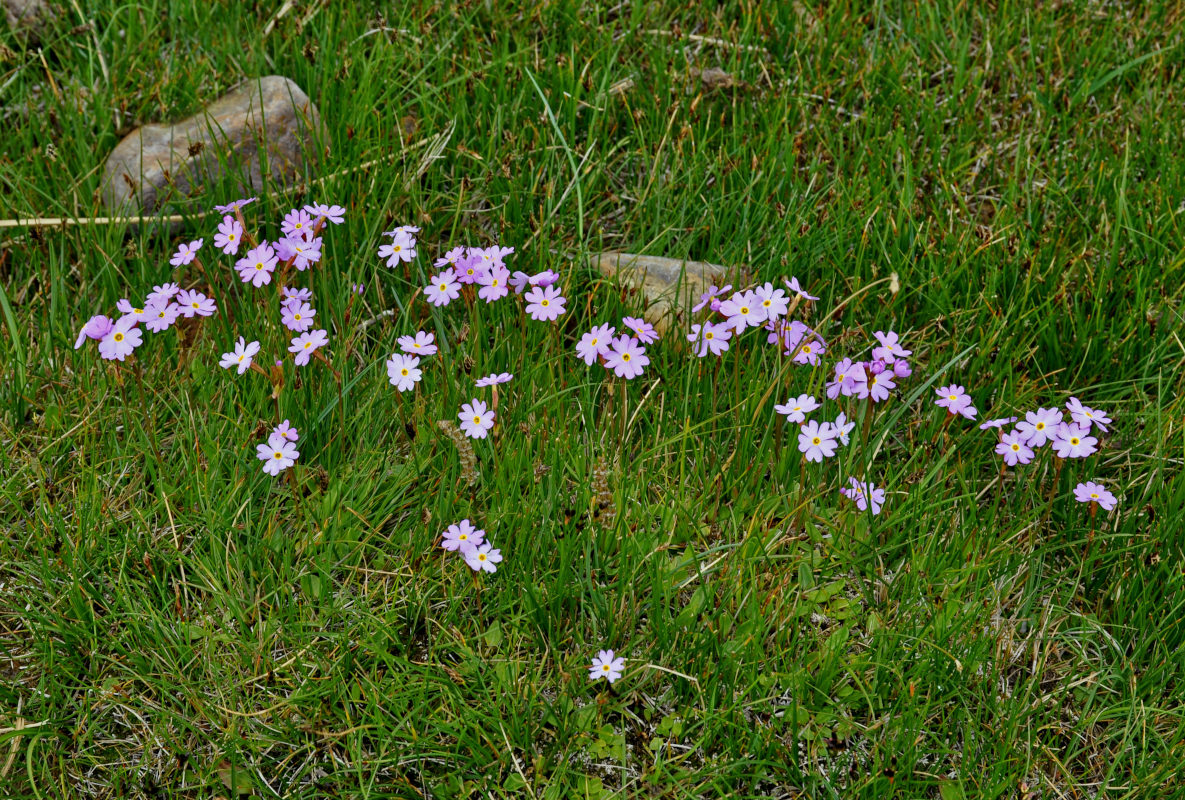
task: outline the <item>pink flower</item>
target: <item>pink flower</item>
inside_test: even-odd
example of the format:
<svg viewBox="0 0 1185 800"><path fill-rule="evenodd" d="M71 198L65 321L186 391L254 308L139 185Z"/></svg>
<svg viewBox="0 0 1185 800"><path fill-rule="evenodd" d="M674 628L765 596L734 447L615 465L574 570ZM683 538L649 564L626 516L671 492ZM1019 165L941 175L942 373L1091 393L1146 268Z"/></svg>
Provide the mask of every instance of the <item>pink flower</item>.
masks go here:
<svg viewBox="0 0 1185 800"><path fill-rule="evenodd" d="M461 421L460 429L470 438L486 438L494 424L495 412L489 409L485 403L474 398L470 403L463 404L461 411L458 416Z"/></svg>
<svg viewBox="0 0 1185 800"><path fill-rule="evenodd" d="M80 330L74 346L76 350L81 347L85 339L89 338L93 340L100 341L114 328L115 322L104 315L95 315L88 320Z"/></svg>
<svg viewBox="0 0 1185 800"><path fill-rule="evenodd" d="M154 333L162 332L172 326L180 314L180 310L177 304L168 302L160 302L149 306L145 326L148 330Z"/></svg>
<svg viewBox="0 0 1185 800"><path fill-rule="evenodd" d="M839 441L841 445L846 446L850 443L849 435L855 426L855 421L848 421L845 414L841 412L831 425L831 427Z"/></svg>
<svg viewBox="0 0 1185 800"><path fill-rule="evenodd" d="M313 219L308 212L300 209L292 209L283 219L281 223L281 230L286 236L296 238L304 238L306 234L310 234L313 227Z"/></svg>
<svg viewBox="0 0 1185 800"><path fill-rule="evenodd" d="M1023 435L1014 431L1002 435L1001 440L995 448L995 452L1002 456L1007 465L1014 466L1018 463L1023 464L1029 464L1034 456L1034 452L1026 443Z"/></svg>
<svg viewBox="0 0 1185 800"><path fill-rule="evenodd" d="M643 344L651 344L658 341L659 337L654 327L641 318L625 317L623 320L623 325L633 331L639 342Z"/></svg>
<svg viewBox="0 0 1185 800"><path fill-rule="evenodd" d="M378 250L378 257L386 259L387 268L393 268L402 262L409 262L416 257L415 242L409 235L404 234L394 238L390 244L381 245Z"/></svg>
<svg viewBox="0 0 1185 800"><path fill-rule="evenodd" d="M162 302L166 302L178 294L179 288L178 284L174 283L166 283L161 285L153 287L153 291L149 293L146 299L146 305L150 305Z"/></svg>
<svg viewBox="0 0 1185 800"><path fill-rule="evenodd" d="M809 364L813 366L818 365L820 356L826 352L826 347L822 341L814 339L810 339L799 345L792 360L796 363L801 364Z"/></svg>
<svg viewBox="0 0 1185 800"><path fill-rule="evenodd" d="M243 237L243 228L234 217L227 215L219 225L214 240L214 246L222 250L224 254L236 255Z"/></svg>
<svg viewBox="0 0 1185 800"><path fill-rule="evenodd" d="M297 429L290 425L290 421L286 419L273 429L273 433L269 437L269 441L274 439L278 441L283 440L294 442L298 441L299 437Z"/></svg>
<svg viewBox="0 0 1185 800"><path fill-rule="evenodd" d="M264 462L263 471L268 474L275 476L288 467L293 466L300 454L293 443L288 441L269 441L268 443L257 445L257 457Z"/></svg>
<svg viewBox="0 0 1185 800"><path fill-rule="evenodd" d="M853 363L851 359L845 358L835 364L833 380L825 384L827 397L831 399L837 399L840 395L849 396L853 395L853 382L851 374Z"/></svg>
<svg viewBox="0 0 1185 800"><path fill-rule="evenodd" d="M394 238L402 236L415 239L414 234L421 230L418 226L404 225L395 228L389 231L384 231L381 235Z"/></svg>
<svg viewBox="0 0 1185 800"><path fill-rule="evenodd" d="M1105 412L1085 406L1075 397L1071 397L1066 407L1075 423L1089 428L1092 424L1104 432L1108 431L1106 425L1112 423L1112 420Z"/></svg>
<svg viewBox="0 0 1185 800"><path fill-rule="evenodd" d="M938 398L935 402L937 406L946 408L950 414L962 414L970 419L974 419L977 412L972 405L972 399L965 391L962 385L951 384L947 386L940 387L935 390ZM970 414L964 412L970 408Z"/></svg>
<svg viewBox="0 0 1185 800"><path fill-rule="evenodd" d="M297 332L304 332L313 326L316 312L309 304L294 300L285 303L281 310L282 323L291 330Z"/></svg>
<svg viewBox="0 0 1185 800"><path fill-rule="evenodd" d="M258 199L257 197L249 197L251 198L240 199L233 201L230 203L222 206L216 205L214 207L215 211L222 213L232 212L249 204Z"/></svg>
<svg viewBox="0 0 1185 800"><path fill-rule="evenodd" d="M912 354L912 351L903 349L900 344L898 334L892 331L887 332L877 331L873 333L881 345L872 349L872 359L878 359L890 364L894 363L896 359L905 358Z"/></svg>
<svg viewBox="0 0 1185 800"><path fill-rule="evenodd" d="M871 501L871 509L874 516L880 513L885 499L885 493L883 489L876 488L873 484L859 481L854 477L849 477L849 487L840 488L840 492L855 502L859 510L863 511L868 509Z"/></svg>
<svg viewBox="0 0 1185 800"><path fill-rule="evenodd" d="M810 328L800 321L796 320L790 321L780 320L768 322L764 327L768 332L766 341L770 344L779 344L785 356L794 356L805 335L810 332Z"/></svg>
<svg viewBox="0 0 1185 800"><path fill-rule="evenodd" d="M818 297L812 296L805 292L800 286L797 278L793 276L787 280L784 277L783 282L788 288L797 295L807 300L814 301L818 301Z"/></svg>
<svg viewBox="0 0 1185 800"><path fill-rule="evenodd" d="M251 283L257 288L270 283L272 278L272 274L278 262L277 257L272 247L266 242L261 242L258 246L248 251L245 256L237 261L235 267L244 283Z"/></svg>
<svg viewBox="0 0 1185 800"><path fill-rule="evenodd" d="M313 353L318 349L328 343L327 331L323 329L310 331L292 339L288 351L295 354L294 360L296 365L300 366L308 364Z"/></svg>
<svg viewBox="0 0 1185 800"><path fill-rule="evenodd" d="M335 225L344 223L344 216L345 210L342 206L321 204L317 204L304 206L304 210L314 217L323 217Z"/></svg>
<svg viewBox="0 0 1185 800"><path fill-rule="evenodd" d="M558 282L560 277L558 273L550 269L546 269L530 277L528 280L529 285L544 288Z"/></svg>
<svg viewBox="0 0 1185 800"><path fill-rule="evenodd" d="M456 268L464 255L465 247L456 247L446 252L442 257L437 259L433 266L442 267ZM450 268L446 271L453 271Z"/></svg>
<svg viewBox="0 0 1185 800"><path fill-rule="evenodd" d="M526 313L530 315L534 321L554 321L565 312L565 306L566 300L555 286L535 287L523 296L528 303L525 308Z"/></svg>
<svg viewBox="0 0 1185 800"><path fill-rule="evenodd" d="M424 294L426 299L435 306L443 306L460 296L460 286L452 270L446 270L441 273L430 278L429 285L424 288Z"/></svg>
<svg viewBox="0 0 1185 800"><path fill-rule="evenodd" d="M479 297L489 303L508 295L510 273L505 267L494 267L489 270L479 277L477 282L483 287L478 292Z"/></svg>
<svg viewBox="0 0 1185 800"><path fill-rule="evenodd" d="M814 397L808 394L803 394L791 399L785 404L774 406L775 411L786 416L788 421L794 423L803 423L807 414L817 409L821 406Z"/></svg>
<svg viewBox="0 0 1185 800"><path fill-rule="evenodd" d="M247 344L243 337L239 337L234 350L223 354L220 362L220 366L228 369L236 367L240 376L249 369L255 355L260 351L260 344L257 340Z"/></svg>
<svg viewBox="0 0 1185 800"><path fill-rule="evenodd" d="M1088 435L1090 428L1084 425L1062 423L1054 434L1052 445L1058 458L1083 458L1092 454L1097 451L1097 438Z"/></svg>
<svg viewBox="0 0 1185 800"><path fill-rule="evenodd" d="M458 262L455 272L458 282L462 284L473 284L487 270L481 260L480 251L468 247L464 256Z"/></svg>
<svg viewBox="0 0 1185 800"><path fill-rule="evenodd" d="M586 364L590 366L600 357L606 357L610 350L611 340L616 328L607 324L603 324L594 328L589 332L583 335L576 347L578 357L584 360Z"/></svg>
<svg viewBox="0 0 1185 800"><path fill-rule="evenodd" d="M281 239L276 244L276 250L279 260L286 261L291 260L294 266L300 271L304 271L311 265L320 261L321 257L322 237L311 238L307 240L296 237Z"/></svg>
<svg viewBox="0 0 1185 800"><path fill-rule="evenodd" d="M417 357L396 353L391 356L386 363L390 383L401 392L413 390L421 378L422 372L418 367L421 360Z"/></svg>
<svg viewBox="0 0 1185 800"><path fill-rule="evenodd" d="M398 342L400 349L406 353L420 355L432 355L438 353L438 348L434 343L434 334L423 331L418 331L414 337L410 335L406 335L399 337Z"/></svg>
<svg viewBox="0 0 1185 800"><path fill-rule="evenodd" d="M774 287L772 283L766 282L763 286L756 288L754 293L765 312L768 320L775 321L787 313L789 301L782 289Z"/></svg>
<svg viewBox="0 0 1185 800"><path fill-rule="evenodd" d="M198 250L203 246L204 239L198 239L193 241L179 245L178 249L170 260L170 265L177 266L186 265L192 262Z"/></svg>
<svg viewBox="0 0 1185 800"><path fill-rule="evenodd" d="M618 377L629 379L640 376L645 368L650 362L649 357L645 355L645 349L633 338L623 335L612 340L609 353L605 357L605 368L613 370Z"/></svg>
<svg viewBox="0 0 1185 800"><path fill-rule="evenodd" d="M462 551L467 565L476 572L484 571L491 573L496 572L496 564L504 560L499 550L494 548L488 543L484 543L479 546Z"/></svg>
<svg viewBox="0 0 1185 800"><path fill-rule="evenodd" d="M813 419L800 426L798 440L798 449L803 453L806 460L821 463L824 457L829 458L835 455L837 444L836 440L837 434L829 423L825 422L821 424Z"/></svg>
<svg viewBox="0 0 1185 800"><path fill-rule="evenodd" d="M1112 510L1117 503L1116 497L1102 485L1090 481L1079 483L1074 489L1076 501L1084 503L1096 503L1106 511Z"/></svg>
<svg viewBox="0 0 1185 800"><path fill-rule="evenodd" d="M476 381L476 387L481 388L498 385L508 382L514 377L511 373L504 372L499 374L491 374Z"/></svg>
<svg viewBox="0 0 1185 800"><path fill-rule="evenodd" d="M994 428L1001 428L1016 421L1017 417L1013 416L1011 417L999 418L985 421L979 425L979 430L986 430Z"/></svg>
<svg viewBox="0 0 1185 800"><path fill-rule="evenodd" d="M442 548L447 551L454 552L460 550L462 554L481 545L484 541L485 534L484 530L478 529L467 519L463 519L461 522L449 525L447 529L442 534Z"/></svg>
<svg viewBox="0 0 1185 800"><path fill-rule="evenodd" d="M123 361L129 355L142 343L142 333L135 327L138 321L130 316L125 316L116 322L109 332L100 342L98 348L103 359Z"/></svg>
<svg viewBox="0 0 1185 800"><path fill-rule="evenodd" d="M873 402L881 402L888 399L890 392L896 385L893 379L893 373L886 371L880 371L882 372L870 374L867 379L867 384L869 395Z"/></svg>
<svg viewBox="0 0 1185 800"><path fill-rule="evenodd" d="M124 316L120 318L127 318L137 322L143 321L146 316L146 308L143 306L134 306L125 298L117 302L117 308Z"/></svg>
<svg viewBox="0 0 1185 800"><path fill-rule="evenodd" d="M718 356L729 349L729 340L732 335L732 331L726 323L715 324L705 321L702 325L698 323L692 325L691 332L687 337L688 341L698 345L697 356L703 358L710 352L714 355Z"/></svg>
<svg viewBox="0 0 1185 800"><path fill-rule="evenodd" d="M708 291L700 295L699 302L692 309L693 313L699 312L706 306L710 305L713 312L718 310L720 302L717 298L732 289L732 285L727 285L718 288L714 285L710 285Z"/></svg>
<svg viewBox="0 0 1185 800"><path fill-rule="evenodd" d="M728 318L728 324L738 334L742 333L747 327L755 327L765 322L767 318L765 310L756 296L752 291L734 293L731 298L720 304L719 312Z"/></svg>
<svg viewBox="0 0 1185 800"><path fill-rule="evenodd" d="M214 300L195 290L181 290L177 296L177 302L181 315L187 318L192 318L196 316L207 317L216 313L217 307Z"/></svg>
<svg viewBox="0 0 1185 800"><path fill-rule="evenodd" d="M1038 448L1053 439L1054 434L1063 421L1062 413L1056 408L1039 408L1038 412L1026 412L1025 420L1017 424L1016 430L1025 437L1026 443L1032 448Z"/></svg>
<svg viewBox="0 0 1185 800"><path fill-rule="evenodd" d="M285 300L295 300L306 301L311 299L312 293L310 289L306 288L285 287L282 288L281 292Z"/></svg>

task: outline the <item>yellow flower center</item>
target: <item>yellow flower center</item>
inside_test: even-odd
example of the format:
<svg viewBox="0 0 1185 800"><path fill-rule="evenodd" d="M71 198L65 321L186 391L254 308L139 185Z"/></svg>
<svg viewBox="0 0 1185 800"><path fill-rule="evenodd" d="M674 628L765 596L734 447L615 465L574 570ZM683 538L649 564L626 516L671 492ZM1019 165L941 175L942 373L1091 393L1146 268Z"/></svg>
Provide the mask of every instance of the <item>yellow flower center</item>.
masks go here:
<svg viewBox="0 0 1185 800"><path fill-rule="evenodd" d="M143 314L144 309L140 308L133 308L133 313L138 315Z"/></svg>
<svg viewBox="0 0 1185 800"><path fill-rule="evenodd" d="M740 306L740 313L743 315L747 315L750 313L750 309L746 306L742 306L741 308Z"/></svg>
<svg viewBox="0 0 1185 800"><path fill-rule="evenodd" d="M948 395L948 399L952 401L956 401L959 397L957 395L951 394L952 395Z"/></svg>
<svg viewBox="0 0 1185 800"><path fill-rule="evenodd" d="M311 346L311 342L307 342L303 345L305 349L309 349Z"/></svg>
<svg viewBox="0 0 1185 800"><path fill-rule="evenodd" d="M714 334L710 331L705 333L705 339L706 339L710 340L714 338Z"/></svg>
<svg viewBox="0 0 1185 800"><path fill-rule="evenodd" d="M608 664L604 664L601 669L605 672L610 672L612 667Z"/></svg>
<svg viewBox="0 0 1185 800"><path fill-rule="evenodd" d="M1045 426L1045 422L1038 422L1035 426L1036 431L1040 431L1044 430Z"/></svg>
<svg viewBox="0 0 1185 800"><path fill-rule="evenodd" d="M480 425L481 421L481 420L480 416L474 416L473 419L473 423L476 424Z"/></svg>
<svg viewBox="0 0 1185 800"><path fill-rule="evenodd" d="M444 291L447 289L447 285L442 283L438 287L440 291Z"/></svg>
<svg viewBox="0 0 1185 800"><path fill-rule="evenodd" d="M263 262L257 262L256 267L257 270L262 270L265 268Z"/></svg>
<svg viewBox="0 0 1185 800"><path fill-rule="evenodd" d="M1070 442L1073 446L1075 446L1079 445L1080 441L1081 440L1077 437L1071 437Z"/></svg>
<svg viewBox="0 0 1185 800"><path fill-rule="evenodd" d="M195 309L200 309L200 304L196 301L195 301L191 303L191 306Z"/></svg>
<svg viewBox="0 0 1185 800"><path fill-rule="evenodd" d="M393 245L393 249L396 253L397 252L401 251L401 246L397 245Z"/></svg>
<svg viewBox="0 0 1185 800"><path fill-rule="evenodd" d="M771 306L771 301L767 299L763 301L762 305L767 308Z"/></svg>
<svg viewBox="0 0 1185 800"><path fill-rule="evenodd" d="M114 336L114 341L118 342L122 342L125 338L123 333L116 332Z"/></svg>
<svg viewBox="0 0 1185 800"><path fill-rule="evenodd" d="M821 441L820 437L814 437L812 440L812 444L816 445L816 446L820 444Z"/></svg>
<svg viewBox="0 0 1185 800"><path fill-rule="evenodd" d="M1098 499L1099 497L1100 496L1096 493L1093 493L1089 496L1093 499Z"/></svg>
<svg viewBox="0 0 1185 800"><path fill-rule="evenodd" d="M1020 448L1019 444L1013 444L1012 443L1011 448L1014 452L1018 452Z"/></svg>
<svg viewBox="0 0 1185 800"><path fill-rule="evenodd" d="M283 457L283 453L280 451L275 451L274 454L274 458L276 459L280 459Z"/></svg>
<svg viewBox="0 0 1185 800"><path fill-rule="evenodd" d="M483 553L479 553L478 556L478 560L483 562L487 560L487 555Z"/></svg>
<svg viewBox="0 0 1185 800"><path fill-rule="evenodd" d="M244 359L245 357L245 353L244 355L240 355L237 360L241 363Z"/></svg>
<svg viewBox="0 0 1185 800"><path fill-rule="evenodd" d="M294 314L294 320L298 321L302 319L302 316L298 313L299 314Z"/></svg>
<svg viewBox="0 0 1185 800"><path fill-rule="evenodd" d="M410 373L406 367L401 370L401 375L405 377Z"/></svg>
<svg viewBox="0 0 1185 800"><path fill-rule="evenodd" d="M811 347L808 343L808 345L803 345L801 349L801 353L807 354L811 353Z"/></svg>
<svg viewBox="0 0 1185 800"><path fill-rule="evenodd" d="M628 353L624 353L621 357L624 362L629 362L631 359L631 355Z"/></svg>
<svg viewBox="0 0 1185 800"><path fill-rule="evenodd" d="M548 299L543 299L540 304L544 307L549 307L550 304Z"/></svg>

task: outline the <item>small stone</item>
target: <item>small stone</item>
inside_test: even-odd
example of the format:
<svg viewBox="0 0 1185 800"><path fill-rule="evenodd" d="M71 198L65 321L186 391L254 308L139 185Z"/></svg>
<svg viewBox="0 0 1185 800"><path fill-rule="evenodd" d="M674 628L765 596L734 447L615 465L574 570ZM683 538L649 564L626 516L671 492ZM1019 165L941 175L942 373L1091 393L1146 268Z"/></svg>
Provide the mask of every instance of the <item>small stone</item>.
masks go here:
<svg viewBox="0 0 1185 800"><path fill-rule="evenodd" d="M46 0L2 0L6 17L9 27L20 35L26 36L31 42L35 42L48 24L56 18L56 13Z"/></svg>
<svg viewBox="0 0 1185 800"><path fill-rule="evenodd" d="M112 214L132 216L166 211L167 207L185 206L184 200L219 180L225 171L239 179L232 196L202 199L208 205L263 191L265 173L274 188L291 186L319 156L319 146L328 147L328 135L317 110L306 94L293 82L281 76L269 76L243 83L197 114L173 125L147 125L127 135L113 150L105 164L102 182L102 200Z"/></svg>
<svg viewBox="0 0 1185 800"><path fill-rule="evenodd" d="M702 71L699 76L702 83L707 90L714 90L732 88L739 86L740 82L735 79L732 75L719 68L710 68Z"/></svg>
<svg viewBox="0 0 1185 800"><path fill-rule="evenodd" d="M703 262L615 252L606 252L591 256L591 264L607 277L615 278L623 285L635 290L641 290L647 303L643 316L664 335L669 326L678 321L685 321L690 316L692 307L712 284L721 285L728 271L724 266Z"/></svg>

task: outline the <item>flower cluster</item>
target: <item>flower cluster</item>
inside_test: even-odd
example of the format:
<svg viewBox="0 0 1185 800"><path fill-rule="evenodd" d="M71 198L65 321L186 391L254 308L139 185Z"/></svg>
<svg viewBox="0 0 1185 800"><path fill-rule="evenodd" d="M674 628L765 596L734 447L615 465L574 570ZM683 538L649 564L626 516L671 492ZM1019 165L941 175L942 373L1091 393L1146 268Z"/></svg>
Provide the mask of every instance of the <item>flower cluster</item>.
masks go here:
<svg viewBox="0 0 1185 800"><path fill-rule="evenodd" d="M493 573L497 571L496 565L503 560L500 550L494 548L486 539L486 532L475 527L467 518L458 523L452 524L441 534L442 540L441 546L444 550L457 553L462 556L469 567L476 572L483 571Z"/></svg>
<svg viewBox="0 0 1185 800"><path fill-rule="evenodd" d="M477 297L490 304L509 295L512 288L517 296L522 293L526 302L524 310L534 321L554 321L565 312L566 299L555 285L560 276L550 269L532 276L519 271L511 272L503 259L514 252L514 248L495 245L487 248L459 247L451 249L434 263L440 272L430 276L428 285L422 288L425 298L435 306L445 306L462 295L462 287L469 285L480 287L476 292Z"/></svg>
<svg viewBox="0 0 1185 800"><path fill-rule="evenodd" d="M576 344L576 354L589 366L598 362L617 376L628 380L642 375L650 360L643 345L656 343L660 337L654 327L641 318L625 317L621 324L631 332L615 337L616 327L606 324L597 326L583 336Z"/></svg>
<svg viewBox="0 0 1185 800"><path fill-rule="evenodd" d="M294 465L300 454L296 449L295 444L299 438L297 430L291 426L288 420L284 420L281 424L276 427L269 436L266 443L257 445L257 458L263 461L263 471L273 476L277 475L283 470Z"/></svg>

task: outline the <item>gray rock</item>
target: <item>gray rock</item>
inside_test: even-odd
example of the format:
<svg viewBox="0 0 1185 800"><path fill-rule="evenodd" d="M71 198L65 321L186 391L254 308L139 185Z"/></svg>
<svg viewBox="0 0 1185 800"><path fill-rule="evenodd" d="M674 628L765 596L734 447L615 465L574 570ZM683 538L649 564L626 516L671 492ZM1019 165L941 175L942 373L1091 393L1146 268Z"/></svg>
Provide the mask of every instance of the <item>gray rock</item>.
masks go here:
<svg viewBox="0 0 1185 800"><path fill-rule="evenodd" d="M291 186L320 157L319 147L328 148L329 138L316 107L295 83L277 75L244 82L201 112L173 125L147 125L127 135L113 150L104 166L101 199L113 214L134 215L183 210L189 197L203 192L207 183L216 182L227 172L236 177L238 194L244 196L262 191L266 174L273 188ZM235 197L204 198L204 203L228 201Z"/></svg>
<svg viewBox="0 0 1185 800"><path fill-rule="evenodd" d="M711 284L721 285L728 271L725 267L710 263L615 252L606 252L591 256L591 264L607 277L615 278L623 285L643 293L646 303L643 317L664 335L670 325L688 319L691 308Z"/></svg>
<svg viewBox="0 0 1185 800"><path fill-rule="evenodd" d="M3 5L8 25L19 34L35 42L48 24L57 17L56 13L46 0L0 0Z"/></svg>

